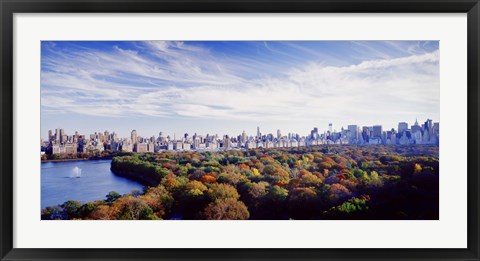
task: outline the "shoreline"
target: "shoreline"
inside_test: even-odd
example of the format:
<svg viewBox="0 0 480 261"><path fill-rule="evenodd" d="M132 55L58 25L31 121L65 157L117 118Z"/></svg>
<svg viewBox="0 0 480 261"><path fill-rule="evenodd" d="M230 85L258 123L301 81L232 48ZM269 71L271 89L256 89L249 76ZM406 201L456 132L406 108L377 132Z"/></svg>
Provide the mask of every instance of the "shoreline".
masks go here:
<svg viewBox="0 0 480 261"><path fill-rule="evenodd" d="M67 159L49 160L41 160L41 163L53 163L66 162L83 161L88 161L105 160L111 160L112 158L113 157L109 157L107 158L83 158L71 159Z"/></svg>

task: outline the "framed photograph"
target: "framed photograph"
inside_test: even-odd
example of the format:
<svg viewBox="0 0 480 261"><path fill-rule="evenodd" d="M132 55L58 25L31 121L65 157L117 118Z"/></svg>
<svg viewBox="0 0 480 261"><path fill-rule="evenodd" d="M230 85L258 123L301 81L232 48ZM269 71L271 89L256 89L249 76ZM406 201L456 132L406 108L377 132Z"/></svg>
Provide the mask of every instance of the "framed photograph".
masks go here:
<svg viewBox="0 0 480 261"><path fill-rule="evenodd" d="M54 260L85 259L154 260L213 259L252 260L350 260L379 258L409 260L479 260L478 193L479 106L479 2L475 1L311 1L297 3L290 1L146 1L2 1L1 140L1 260Z"/></svg>

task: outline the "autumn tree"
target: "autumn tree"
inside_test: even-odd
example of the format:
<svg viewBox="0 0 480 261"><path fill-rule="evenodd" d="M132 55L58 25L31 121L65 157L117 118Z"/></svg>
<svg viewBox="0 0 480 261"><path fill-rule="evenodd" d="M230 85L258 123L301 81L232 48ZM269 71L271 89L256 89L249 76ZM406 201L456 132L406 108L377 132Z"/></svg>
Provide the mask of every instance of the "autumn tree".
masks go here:
<svg viewBox="0 0 480 261"><path fill-rule="evenodd" d="M297 219L312 219L317 212L319 205L319 200L317 196L317 192L310 188L295 188L289 193L288 202L289 209L290 213L290 217Z"/></svg>
<svg viewBox="0 0 480 261"><path fill-rule="evenodd" d="M247 208L244 203L234 198L226 198L224 199L219 199L209 204L208 205L201 214L201 218L212 220L244 220L249 218L249 212Z"/></svg>
<svg viewBox="0 0 480 261"><path fill-rule="evenodd" d="M263 174L266 178L269 181L288 180L289 176L289 173L280 166L277 164L269 164L265 166L263 170Z"/></svg>
<svg viewBox="0 0 480 261"><path fill-rule="evenodd" d="M111 209L112 208L107 205L101 205L91 212L91 213L87 219L100 220L110 220L115 219L117 218L112 215Z"/></svg>
<svg viewBox="0 0 480 261"><path fill-rule="evenodd" d="M128 197L123 197L117 200L111 207L113 212L117 219L124 220L144 220L159 219L153 213L153 211L146 202L138 198L130 197L132 196L126 196Z"/></svg>
<svg viewBox="0 0 480 261"><path fill-rule="evenodd" d="M215 183L211 185L212 186L208 189L207 193L211 200L213 201L221 199L225 199L229 198L238 199L240 196L237 191L236 188L230 185L221 183Z"/></svg>
<svg viewBox="0 0 480 261"><path fill-rule="evenodd" d="M168 213L170 212L174 202L174 198L173 198L171 193L162 186L152 187L148 189L144 195L137 198L146 203L151 210L153 214L160 218L165 218Z"/></svg>
<svg viewBox="0 0 480 261"><path fill-rule="evenodd" d="M351 196L352 193L344 186L340 184L336 183L331 185L329 191L329 199L331 204L336 205L341 202L347 199Z"/></svg>

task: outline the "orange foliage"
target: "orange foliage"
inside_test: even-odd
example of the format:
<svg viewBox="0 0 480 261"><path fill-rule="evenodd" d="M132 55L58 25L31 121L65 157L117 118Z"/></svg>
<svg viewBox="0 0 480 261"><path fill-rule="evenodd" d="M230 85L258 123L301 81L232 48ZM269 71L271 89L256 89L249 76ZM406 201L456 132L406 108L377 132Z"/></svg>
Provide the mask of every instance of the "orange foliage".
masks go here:
<svg viewBox="0 0 480 261"><path fill-rule="evenodd" d="M229 198L225 199L216 200L216 201L209 204L202 213L202 215L205 219L212 220L243 220L249 218L249 213L247 208L243 202L233 198Z"/></svg>
<svg viewBox="0 0 480 261"><path fill-rule="evenodd" d="M162 182L162 186L163 184L165 188L170 191L178 188L182 185L181 184L173 175L168 177L166 177Z"/></svg>
<svg viewBox="0 0 480 261"><path fill-rule="evenodd" d="M284 187L288 185L290 183L286 180L280 180L276 182L275 185L277 185L281 187Z"/></svg>
<svg viewBox="0 0 480 261"><path fill-rule="evenodd" d="M332 166L332 164L328 162L322 162L319 164L320 168L325 169L330 169Z"/></svg>
<svg viewBox="0 0 480 261"><path fill-rule="evenodd" d="M300 177L301 177L308 174L311 175L313 174L309 171L304 169L300 170L299 173Z"/></svg>
<svg viewBox="0 0 480 261"><path fill-rule="evenodd" d="M237 166L241 169L245 169L249 170L251 168L245 164L241 163L243 164L240 164Z"/></svg>
<svg viewBox="0 0 480 261"><path fill-rule="evenodd" d="M336 163L331 157L327 156L323 158L322 161L323 162L327 163L328 164L332 165Z"/></svg>
<svg viewBox="0 0 480 261"><path fill-rule="evenodd" d="M207 175L202 176L201 181L207 183L211 183L211 184L216 182L217 178L216 180L216 177L211 174L205 174Z"/></svg>
<svg viewBox="0 0 480 261"><path fill-rule="evenodd" d="M91 213L89 218L96 220L109 220L114 219L114 218L111 211L109 206L105 205L100 205L102 206L99 206Z"/></svg>

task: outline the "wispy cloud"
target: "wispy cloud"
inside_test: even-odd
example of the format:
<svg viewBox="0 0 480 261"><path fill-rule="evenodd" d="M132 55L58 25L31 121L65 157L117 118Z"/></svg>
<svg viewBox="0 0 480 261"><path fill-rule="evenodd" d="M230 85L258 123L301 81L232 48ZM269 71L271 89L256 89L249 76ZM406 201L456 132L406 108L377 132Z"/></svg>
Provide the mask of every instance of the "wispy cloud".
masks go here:
<svg viewBox="0 0 480 261"><path fill-rule="evenodd" d="M420 113L439 115L439 48L426 51L422 42L409 45L388 42L384 45L397 51L405 49L404 55L380 53L370 43L354 43L355 48L362 48L362 56L373 57L359 62L348 60L332 55L332 50L322 53L322 48L317 49L302 46L302 42L284 43L278 52L268 41L259 43L268 54L258 58L253 55L233 56L219 52L213 43L198 44L187 42L153 41L124 45L120 43L105 44L100 47L86 44L80 47L60 47L54 43L44 44L42 58L42 113L47 115L64 114L110 117L130 117L141 116L159 118L184 118L221 119L251 121L311 121L325 119L371 118L380 117L403 117ZM277 52L284 53L285 63L267 64L269 56L278 61ZM304 55L293 63L288 58L299 53Z"/></svg>

